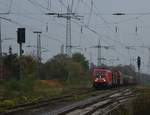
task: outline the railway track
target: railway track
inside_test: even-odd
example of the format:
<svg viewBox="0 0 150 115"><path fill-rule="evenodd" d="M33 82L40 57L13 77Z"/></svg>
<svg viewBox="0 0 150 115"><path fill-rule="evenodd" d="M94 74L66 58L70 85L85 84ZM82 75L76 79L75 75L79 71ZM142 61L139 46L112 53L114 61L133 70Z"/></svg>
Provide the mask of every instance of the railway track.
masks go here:
<svg viewBox="0 0 150 115"><path fill-rule="evenodd" d="M93 97L90 98L86 100L78 102L68 106L62 108L48 113L42 114L45 115L105 115L109 113L109 112L125 102L130 99L135 97L137 95L135 94L129 89L122 89L120 90L112 91L111 93L107 93Z"/></svg>
<svg viewBox="0 0 150 115"><path fill-rule="evenodd" d="M90 87L89 89L82 89L79 91L78 91L74 89L68 94L62 95L64 96L59 96L47 99L43 99L36 102L30 102L23 104L19 104L15 106L11 107L6 107L8 106L4 107L6 106L0 107L1 108L2 108L6 110L5 112L0 113L0 115L10 115L14 114L18 112L27 110L36 109L47 106L52 105L57 105L57 104L65 102L70 101L75 97L73 96L88 94L94 91L94 89L93 91Z"/></svg>
<svg viewBox="0 0 150 115"><path fill-rule="evenodd" d="M91 94L90 98L86 100L80 101L71 105L67 106L63 108L57 109L56 111L46 112L42 113L42 115L65 115L63 114L73 115L77 113L82 115L81 113L88 110L89 111L84 113L87 113L84 115L89 115L95 112L101 108L97 105L99 105L97 102L100 102L100 105L102 107L104 107L108 105L118 105L118 103L112 103L116 101L115 100L118 102L126 99L125 98L125 97L129 97L129 95L134 96L131 91L126 89L127 88L120 88L119 90L117 89L112 89L112 91L97 91L96 95ZM74 98L75 94L76 96L83 95L88 95L92 92L96 92L88 88L88 90L82 90L79 92L71 92L70 94L61 96L62 97L53 97L55 98L41 100L37 102L33 102L24 104L17 105L13 107L9 107L5 108L8 110L6 112L0 113L0 115L16 115L16 113L23 111L42 108L49 106L55 106L63 104L65 101L65 103L70 101ZM117 100L115 99L116 97L121 100ZM122 94L124 94L124 97L121 97ZM102 111L105 109L107 108L103 108ZM87 109L90 108L90 110ZM109 108L108 110L110 110ZM92 108L94 109L91 109Z"/></svg>

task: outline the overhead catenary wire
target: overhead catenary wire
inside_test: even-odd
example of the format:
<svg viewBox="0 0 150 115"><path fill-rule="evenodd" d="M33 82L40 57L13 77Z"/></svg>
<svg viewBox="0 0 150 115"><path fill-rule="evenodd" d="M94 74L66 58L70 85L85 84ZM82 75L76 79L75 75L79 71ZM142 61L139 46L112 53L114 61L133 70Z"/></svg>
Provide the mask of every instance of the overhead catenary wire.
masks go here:
<svg viewBox="0 0 150 115"><path fill-rule="evenodd" d="M97 36L104 40L109 46L111 44L109 43L104 39L103 38L103 36L98 33L98 32L91 28L87 25L82 26L87 29L93 33L97 35L99 35ZM75 21L72 21L75 23L81 26L80 24ZM118 42L118 41L113 39L113 41L117 42L116 41ZM66 6L63 4L64 7L68 7ZM126 45L122 43L124 46ZM62 2L61 1L61 3L62 3ZM119 42L119 43L120 43L121 42Z"/></svg>
<svg viewBox="0 0 150 115"><path fill-rule="evenodd" d="M50 0L48 0L48 9L47 7L48 11L51 11L52 3L52 1Z"/></svg>
<svg viewBox="0 0 150 115"><path fill-rule="evenodd" d="M114 32L110 27L108 22L101 16L100 17L111 31L114 33ZM109 38L109 39L115 42L117 42L122 45L125 46L127 45L125 44L120 41L114 39L110 37ZM89 6L86 2L82 1L82 2L85 6L89 8ZM96 7L95 4L93 2L94 7ZM95 12L97 11L92 11ZM94 8L96 9L98 8ZM105 37L106 37L106 36L105 35Z"/></svg>
<svg viewBox="0 0 150 115"><path fill-rule="evenodd" d="M87 25L84 24L84 25L79 24L78 22L76 22L76 21L72 20L72 22L73 22L85 28L92 32L92 33L96 34L99 38L102 38L103 40L109 45L111 44L106 41L105 39L103 39L103 36L97 32L98 32ZM67 6L61 0L59 0L61 4L62 4L64 7L67 8ZM116 42L116 40L112 40ZM119 42L117 41L117 42ZM82 23L83 24L83 23Z"/></svg>
<svg viewBox="0 0 150 115"><path fill-rule="evenodd" d="M111 27L109 25L111 24L109 23L104 19L102 15L98 15L104 22L111 31L112 31ZM147 13L143 13L143 15L138 16L139 18L145 15L149 15L150 13L149 12ZM121 23L125 21L130 21L131 19L127 19L129 20L125 20L118 22L114 22L118 24L119 23ZM117 42L124 46L126 45L120 41L116 40L115 41ZM89 7L88 4L85 3L87 2L81 1L88 7ZM94 5L96 10L98 10L95 4ZM137 18L132 18L132 19L136 19ZM101 14L100 12L99 14ZM112 13L111 15L113 15ZM135 15L137 15L136 13ZM96 12L95 11L95 13L96 13Z"/></svg>
<svg viewBox="0 0 150 115"><path fill-rule="evenodd" d="M8 13L10 13L12 8L13 2L13 0L10 0L9 9L8 8Z"/></svg>
<svg viewBox="0 0 150 115"><path fill-rule="evenodd" d="M18 25L22 27L24 26L25 27L32 32L37 29L35 28L34 28L28 25L22 24L21 24L18 22L14 20L8 18L0 17L0 18L5 20L13 24ZM50 39L54 40L60 43L62 43L64 42L58 39L54 38L53 37L43 33L42 35L45 36L47 36L49 40Z"/></svg>
<svg viewBox="0 0 150 115"><path fill-rule="evenodd" d="M107 19L104 19L105 18L101 15L98 16L97 14L97 16L102 20L103 20L103 21L111 31L112 33L113 31L109 25L109 23L105 20ZM93 14L95 11L95 13L100 11L96 11L98 10L93 0L93 6L95 9L96 10L93 9ZM90 8L90 6L84 1L81 2L88 8Z"/></svg>
<svg viewBox="0 0 150 115"><path fill-rule="evenodd" d="M39 9L39 7L46 10L48 9L36 1L30 0L26 0L28 1ZM44 11L42 10L41 10L42 12Z"/></svg>
<svg viewBox="0 0 150 115"><path fill-rule="evenodd" d="M75 12L77 12L77 7L78 9L81 1L82 0L78 0L76 4L73 12L77 13Z"/></svg>
<svg viewBox="0 0 150 115"><path fill-rule="evenodd" d="M90 13L88 14L90 14L88 19L87 24L88 26L90 24L91 16L92 18L93 8L93 0L91 0L91 2Z"/></svg>
<svg viewBox="0 0 150 115"><path fill-rule="evenodd" d="M91 28L91 29L87 29L90 30L91 32L93 32L93 33L97 33L97 31L94 28L91 28L90 26L88 28ZM86 28L86 25L84 24L84 26L81 24L83 28ZM102 39L106 39L104 38L106 36L100 35L102 37ZM40 15L44 15L42 13ZM40 9L39 7L36 7ZM99 36L98 34L97 35ZM33 1L33 0L32 0ZM36 5L35 6L36 6ZM38 6L38 5L37 5ZM42 7L41 7L42 8ZM34 15L34 14L33 14ZM36 14L35 14L36 15ZM34 19L33 19L34 20ZM98 32L99 33L99 32ZM108 37L108 36L107 37ZM107 40L106 40L107 41Z"/></svg>
<svg viewBox="0 0 150 115"><path fill-rule="evenodd" d="M112 31L111 27L110 27L108 22L100 15L100 17L104 22L111 31ZM124 46L125 46L125 44L119 41L115 40L112 40L118 42ZM87 28L89 29L89 30L96 34L97 34L97 32L92 30L92 29ZM96 10L97 10L97 6L96 8L95 3L94 5ZM82 2L86 3L83 1L82 1ZM86 5L88 6L87 3ZM122 54L121 52L120 54Z"/></svg>
<svg viewBox="0 0 150 115"><path fill-rule="evenodd" d="M92 30L95 34L96 32ZM30 1L32 0L28 0ZM42 8L44 8L43 6Z"/></svg>

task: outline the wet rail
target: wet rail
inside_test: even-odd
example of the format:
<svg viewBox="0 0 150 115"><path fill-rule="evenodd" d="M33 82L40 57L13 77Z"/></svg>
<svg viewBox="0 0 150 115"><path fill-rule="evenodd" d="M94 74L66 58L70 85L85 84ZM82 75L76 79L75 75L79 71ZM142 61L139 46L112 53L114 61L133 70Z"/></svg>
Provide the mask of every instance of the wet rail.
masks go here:
<svg viewBox="0 0 150 115"><path fill-rule="evenodd" d="M62 103L62 106L64 102L66 103L71 101L74 96L87 95L91 94L90 98L83 100L84 101L73 102L73 104L69 104L69 105L59 109L52 111L46 111L40 114L41 115L62 115L66 114L70 115L74 115L73 111L74 112L81 111L80 113L82 113L82 111L87 111L88 107L91 108L90 106L94 106L92 110L87 113L87 115L95 112L95 111L100 108L93 104L99 104L96 102L100 102L101 107L106 105L109 104L115 104L111 102L116 99L114 98L118 97L118 100L119 99L124 100L125 94L127 98L131 93L131 91L126 89L127 88L113 88L115 89L101 91L101 90L96 91L92 89L88 89L77 91L78 92L73 91L68 94L61 96L48 99L41 100L37 102L32 102L24 104L17 105L13 107L7 107L7 111L2 113L0 113L0 115L11 115L24 111L32 110L42 108L49 106L49 107L54 106L61 105ZM119 97L124 92L124 97ZM90 92L98 92L94 94L94 95Z"/></svg>
<svg viewBox="0 0 150 115"><path fill-rule="evenodd" d="M78 95L87 94L93 91L90 87L89 89L81 89L80 92L75 90L74 88L70 93L62 95L63 96L58 96L47 99L42 99L38 101L34 102L30 102L23 104L19 104L15 106L10 107L8 106L7 106L0 107L6 110L5 112L1 113L0 114L1 115L7 115L14 114L20 111L23 111L33 109L37 109L41 107L46 107L44 106L52 105L58 103L69 101L73 98L74 95Z"/></svg>
<svg viewBox="0 0 150 115"><path fill-rule="evenodd" d="M78 102L68 106L62 108L48 113L42 115L105 115L118 106L123 103L132 98L136 96L135 92L134 94L130 89L120 89L122 90L111 91L113 92L103 94L93 97L90 98L86 100Z"/></svg>

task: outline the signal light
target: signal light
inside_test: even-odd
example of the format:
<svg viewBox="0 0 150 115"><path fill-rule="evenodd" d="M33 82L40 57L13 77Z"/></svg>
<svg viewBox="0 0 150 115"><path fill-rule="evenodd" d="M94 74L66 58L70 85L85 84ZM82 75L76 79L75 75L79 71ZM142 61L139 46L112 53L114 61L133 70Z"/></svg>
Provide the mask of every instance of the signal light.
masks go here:
<svg viewBox="0 0 150 115"><path fill-rule="evenodd" d="M137 58L137 62L138 70L140 70L141 64L141 57L139 55Z"/></svg>
<svg viewBox="0 0 150 115"><path fill-rule="evenodd" d="M22 44L20 43L25 43L25 28L18 28L17 31L17 43Z"/></svg>

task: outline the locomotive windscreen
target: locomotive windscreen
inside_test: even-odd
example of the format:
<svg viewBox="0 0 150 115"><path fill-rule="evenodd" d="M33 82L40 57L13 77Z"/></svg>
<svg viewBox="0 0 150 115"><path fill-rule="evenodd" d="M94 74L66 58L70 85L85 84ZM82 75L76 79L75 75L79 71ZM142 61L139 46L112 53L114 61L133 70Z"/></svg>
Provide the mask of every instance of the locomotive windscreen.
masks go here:
<svg viewBox="0 0 150 115"><path fill-rule="evenodd" d="M106 72L99 71L95 71L95 74L97 78L104 78L106 73Z"/></svg>

